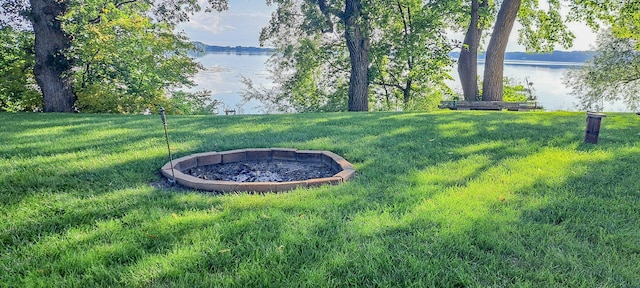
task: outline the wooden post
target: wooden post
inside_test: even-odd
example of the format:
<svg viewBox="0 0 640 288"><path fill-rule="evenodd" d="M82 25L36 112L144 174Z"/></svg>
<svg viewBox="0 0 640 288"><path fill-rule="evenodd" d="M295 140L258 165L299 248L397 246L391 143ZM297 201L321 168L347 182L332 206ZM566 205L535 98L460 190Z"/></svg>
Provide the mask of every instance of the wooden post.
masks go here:
<svg viewBox="0 0 640 288"><path fill-rule="evenodd" d="M606 117L606 115L601 113L591 112L587 112L586 125L585 136L585 140L584 138L585 143L597 144L599 133L602 118Z"/></svg>

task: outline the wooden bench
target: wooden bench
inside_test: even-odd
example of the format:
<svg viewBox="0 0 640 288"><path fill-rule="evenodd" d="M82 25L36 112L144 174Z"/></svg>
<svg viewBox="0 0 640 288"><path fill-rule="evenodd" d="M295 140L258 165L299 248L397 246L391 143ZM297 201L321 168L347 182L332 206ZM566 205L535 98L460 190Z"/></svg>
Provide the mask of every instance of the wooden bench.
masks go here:
<svg viewBox="0 0 640 288"><path fill-rule="evenodd" d="M527 111L539 109L543 109L543 107L537 105L537 102L514 102L492 101L441 101L441 103L438 107L441 109L460 110L493 110L500 111L506 109L509 111Z"/></svg>

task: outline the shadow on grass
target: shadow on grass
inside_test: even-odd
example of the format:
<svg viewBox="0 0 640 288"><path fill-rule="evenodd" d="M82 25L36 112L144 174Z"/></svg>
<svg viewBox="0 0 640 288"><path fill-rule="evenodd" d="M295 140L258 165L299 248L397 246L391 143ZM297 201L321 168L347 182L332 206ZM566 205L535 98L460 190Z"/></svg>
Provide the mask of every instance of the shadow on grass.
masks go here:
<svg viewBox="0 0 640 288"><path fill-rule="evenodd" d="M171 117L169 124L176 157L197 152L235 149L249 147L288 147L302 149L330 150L342 155L357 166L361 185L370 191L355 209L398 200L394 193L410 184L406 176L409 172L430 167L439 163L457 161L474 153L482 153L494 158L464 177L469 179L502 159L535 152L518 150L518 141L526 143L520 146L535 150L546 144L535 127L556 125L557 130L565 130L568 122L575 126L573 114L553 123L544 120L542 114L532 114L533 120L529 119L516 123L509 123L514 118L498 114L484 114L486 121L478 123L476 114L453 113L443 117L437 114L421 114L371 113L354 116L342 114L264 116L224 117ZM7 155L22 158L20 162L9 163L12 173L3 173L0 181L10 192L2 196L5 207L20 203L24 198L44 192L53 194L68 190L76 197L91 197L128 187L135 187L158 176L157 169L166 161L160 117L142 116L88 115L36 115L35 119L29 114L16 114L20 117L31 116L15 121L17 135L28 134L8 139L18 148L7 151ZM32 143L53 143L49 145L21 148ZM572 137L564 137L565 142L557 145L565 145ZM482 146L485 141L496 144ZM56 212L51 210L44 217Z"/></svg>
<svg viewBox="0 0 640 288"><path fill-rule="evenodd" d="M224 117L169 117L170 133L177 157L194 153L252 147L281 147L335 151L356 165L358 176L344 185L266 195L226 195L210 198L206 194L176 193L152 189L147 184L158 179L157 169L167 161L161 124L154 133L147 130L160 121L143 117L114 117L112 126L86 124L87 119L69 121L64 117L53 126L66 127L50 134L38 134L16 145L42 139L59 139L66 145L14 151L23 161L9 164L20 173L3 174L0 183L9 183L14 191L3 195L2 214L24 215L7 223L2 230L3 247L3 278L14 283L44 282L138 286L197 284L216 286L279 286L294 283L311 286L455 286L531 284L541 283L573 285L606 284L637 284L638 245L631 238L638 235L638 228L632 226L634 206L624 206L616 211L612 200L637 201L637 192L615 190L635 187L629 173L637 175L638 153L631 149L614 157L607 156L617 149L637 145L637 139L625 138L629 123L603 133L599 146L582 145L583 117L575 114L555 115L550 121L542 112L514 118L510 113L463 113L419 114L371 113ZM69 132L84 135L100 129L117 130L122 126L128 131L102 146L100 136L86 142L73 141ZM117 154L110 150L129 155L100 165L88 165L100 159L99 153ZM55 157L79 151L90 151L64 160ZM51 166L59 160L74 162L62 168ZM24 173L40 173L48 176L31 180ZM23 130L47 128L37 121ZM595 256L614 251L609 260L600 260ZM36 162L33 170L28 170L30 160ZM614 222L606 213L621 217ZM607 144L607 139L617 139L615 144Z"/></svg>
<svg viewBox="0 0 640 288"><path fill-rule="evenodd" d="M578 155L578 159L559 159L558 169L539 176L532 176L528 182L503 180L508 183L493 183L490 178L496 169L489 169L465 183L450 183L423 195L417 205L409 206L399 213L390 213L386 209L359 210L357 219L344 234L357 234L359 238L348 258L338 265L332 265L331 279L340 279L345 283L364 286L375 284L405 286L415 285L427 287L508 286L601 286L634 287L640 284L640 269L636 264L640 258L638 215L640 195L634 183L640 153L636 150L597 160L587 155ZM518 166L505 161L490 166ZM510 162L525 162L532 159L509 159ZM399 202L389 201L390 209ZM426 180L420 186L429 186Z"/></svg>

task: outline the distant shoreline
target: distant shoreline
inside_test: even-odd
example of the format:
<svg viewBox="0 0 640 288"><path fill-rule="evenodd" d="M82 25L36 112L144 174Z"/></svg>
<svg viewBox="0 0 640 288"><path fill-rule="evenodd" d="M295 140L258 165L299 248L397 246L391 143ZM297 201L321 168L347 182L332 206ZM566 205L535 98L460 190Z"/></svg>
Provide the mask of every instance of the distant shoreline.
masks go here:
<svg viewBox="0 0 640 288"><path fill-rule="evenodd" d="M505 52L505 65L507 61L544 62L558 62L567 63L567 66L574 66L570 63L583 63L594 57L596 53L595 51L554 51L550 53L537 53L515 52ZM485 53L479 53L478 58L479 62L484 62L485 58ZM453 52L449 54L449 56L457 59L461 53L458 52Z"/></svg>
<svg viewBox="0 0 640 288"><path fill-rule="evenodd" d="M553 69L563 69L578 68L585 65L585 62L576 62L554 61L521 60L517 59L508 59L504 61L504 66L522 66L543 67ZM223 50L221 51L205 51L207 52L197 51L199 52L194 51L189 53L191 57L198 58L203 57L210 54L220 54L244 56L270 56L273 52L266 51L264 52L253 52L234 50ZM477 64L483 66L485 63L485 59L479 58Z"/></svg>
<svg viewBox="0 0 640 288"><path fill-rule="evenodd" d="M596 51L555 51L548 53L505 52L505 65L517 65L544 66L560 68L561 67L573 67L580 66L595 56ZM193 42L196 48L195 50L188 53L193 56L199 57L209 53L223 53L245 55L261 55L274 53L275 49L271 48L236 46L224 46L210 45L199 42ZM485 53L478 53L478 63L481 64L485 62ZM460 52L452 52L448 55L456 60L459 56Z"/></svg>
<svg viewBox="0 0 640 288"><path fill-rule="evenodd" d="M208 53L224 53L247 54L267 54L271 53L275 50L271 48L254 47L236 46L221 46L211 45L205 44L201 42L193 42L197 50L189 52L192 56L201 56Z"/></svg>
<svg viewBox="0 0 640 288"><path fill-rule="evenodd" d="M546 61L524 60L505 60L504 63L505 66L529 66L542 67L554 69L560 69L577 68L585 65L585 62L572 62L550 61ZM484 59L478 59L478 65L484 65L485 61Z"/></svg>

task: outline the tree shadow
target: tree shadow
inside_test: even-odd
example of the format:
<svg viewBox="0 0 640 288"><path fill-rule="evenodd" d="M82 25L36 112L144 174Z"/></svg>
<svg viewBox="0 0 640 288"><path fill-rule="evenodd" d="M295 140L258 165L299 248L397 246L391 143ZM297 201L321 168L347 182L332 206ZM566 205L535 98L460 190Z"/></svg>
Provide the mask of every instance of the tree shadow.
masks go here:
<svg viewBox="0 0 640 288"><path fill-rule="evenodd" d="M74 143L68 147L38 147L44 151L21 150L14 153L28 159L12 169L27 170L27 161L35 161L49 179L30 181L9 173L1 175L0 182L15 191L3 195L2 214L16 215L34 203L42 203L42 209L5 225L0 236L7 251L0 262L14 264L13 256L23 262L4 272L18 283L41 276L80 279L80 284L102 283L108 286L145 286L191 283L211 278L211 285L250 286L276 286L294 283L326 284L323 286L455 286L532 284L539 280L533 271L548 264L565 265L555 276L570 280L550 279L550 284L594 283L639 284L634 264L638 257L636 217L628 206L616 210L615 201L637 203L638 191L617 191L615 187L632 187L638 155L633 148L639 140L625 137L634 121L605 130L598 146L583 144L584 116L570 113L549 119L541 112L513 118L510 113L401 113L336 114L217 117L169 117L170 139L177 157L200 152L265 147L330 150L343 156L357 167L357 177L346 184L267 195L230 194L215 197L172 189L153 189L147 184L159 180L158 169L167 161L166 146L158 119L141 117L114 117L112 130L124 125L131 135L115 137L104 147L99 136L85 143ZM90 163L100 158L92 153L60 160L54 156L80 150L114 154L119 151L135 151L136 157L108 163L90 169L62 170L54 166L58 160ZM530 160L545 159L553 149L581 152L579 160L566 159L562 171L542 171L524 165ZM88 124L84 118L68 125L64 118L54 125L66 127L43 138L50 139L101 129L106 125ZM514 176L527 173L526 177L491 187L491 173L513 168ZM582 259L603 273L603 279L578 278L570 273L588 273L576 261ZM608 247L629 258L599 262L593 259ZM553 252L558 248L575 250L574 263ZM555 182L545 178L553 173L580 173ZM602 155L623 148L620 154L610 160ZM585 238L587 248L567 247ZM565 238L545 239L547 234L563 234ZM47 129L38 122L24 129ZM575 195L554 195L554 191L572 191ZM42 262L43 272L28 273ZM492 268L505 275L486 273ZM438 171L459 171L452 176ZM512 239L512 245L497 240ZM36 136L20 143L35 142ZM561 239L572 240L564 247ZM157 125L157 131L146 131Z"/></svg>

